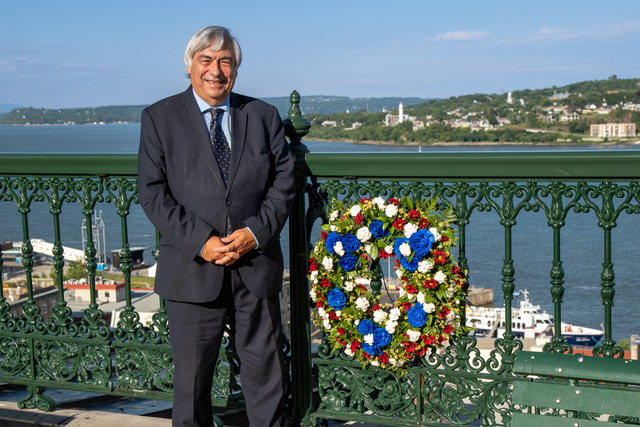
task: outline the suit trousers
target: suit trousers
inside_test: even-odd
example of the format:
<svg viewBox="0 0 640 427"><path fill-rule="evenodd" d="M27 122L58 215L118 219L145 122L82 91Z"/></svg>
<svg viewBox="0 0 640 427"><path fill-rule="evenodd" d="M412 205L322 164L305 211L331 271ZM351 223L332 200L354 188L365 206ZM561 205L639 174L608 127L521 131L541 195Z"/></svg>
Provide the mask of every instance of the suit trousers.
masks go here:
<svg viewBox="0 0 640 427"><path fill-rule="evenodd" d="M241 385L250 425L256 427L284 425L283 406L286 374L283 359L283 340L280 307L278 295L268 298L257 298L249 292L236 269L225 266L225 279L220 295L213 301L205 303L194 303L165 300L169 323L171 348L174 364L174 381L172 422L174 427L212 426L212 414L211 393L213 377L225 326L229 324L241 365Z"/></svg>

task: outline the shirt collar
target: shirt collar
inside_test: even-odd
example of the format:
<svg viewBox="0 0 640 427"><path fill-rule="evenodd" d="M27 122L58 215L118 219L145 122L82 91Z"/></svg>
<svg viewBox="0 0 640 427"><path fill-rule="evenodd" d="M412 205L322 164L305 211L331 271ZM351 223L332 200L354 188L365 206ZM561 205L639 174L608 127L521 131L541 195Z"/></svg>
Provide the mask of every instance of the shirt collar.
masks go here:
<svg viewBox="0 0 640 427"><path fill-rule="evenodd" d="M193 89L193 94L200 110L202 114L203 113L208 110L212 108L210 105L197 95L197 93ZM220 108L228 112L230 107L229 97L227 97L221 104L213 108Z"/></svg>

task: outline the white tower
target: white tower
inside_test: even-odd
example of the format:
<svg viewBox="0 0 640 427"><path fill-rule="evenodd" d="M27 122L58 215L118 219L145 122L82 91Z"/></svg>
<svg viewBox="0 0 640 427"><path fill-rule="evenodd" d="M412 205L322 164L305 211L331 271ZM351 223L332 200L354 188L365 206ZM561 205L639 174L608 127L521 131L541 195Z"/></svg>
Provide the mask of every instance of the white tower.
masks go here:
<svg viewBox="0 0 640 427"><path fill-rule="evenodd" d="M402 123L404 118L403 110L403 106L402 102L400 102L399 107L399 112L398 123Z"/></svg>

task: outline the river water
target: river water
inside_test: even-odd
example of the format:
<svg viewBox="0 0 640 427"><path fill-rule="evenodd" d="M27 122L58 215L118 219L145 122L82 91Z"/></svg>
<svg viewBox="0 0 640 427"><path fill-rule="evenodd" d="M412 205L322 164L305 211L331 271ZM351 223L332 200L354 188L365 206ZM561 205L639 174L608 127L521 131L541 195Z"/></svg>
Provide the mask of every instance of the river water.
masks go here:
<svg viewBox="0 0 640 427"><path fill-rule="evenodd" d="M562 256L565 273L565 295L563 309L563 321L596 328L605 321L600 296L600 278L603 256L603 233L598 227L594 213L578 214L571 212L562 231ZM95 126L0 126L0 153L79 153L114 154L137 153L140 124L122 124ZM513 231L514 264L516 290L527 289L534 304L539 304L549 312L553 311L549 290L552 249L552 233L542 212L523 212L518 217L518 222ZM613 232L613 259L616 277L613 333L615 339L629 338L631 334L640 334L640 322L633 315L640 300L640 217L623 214ZM497 306L501 304L501 272L504 253L504 231L495 212L473 212L467 231L467 250L469 261L471 286L494 288ZM417 151L566 150L635 150L636 146L621 145L568 147L502 146L421 146L373 145L304 141L311 152ZM128 219L130 246L145 247L145 260L152 262L150 249L155 243L154 230L139 207L134 207ZM82 249L82 213L77 203L64 205L61 225L64 246ZM19 241L23 238L20 216L14 203L2 202L0 206L0 241ZM53 224L45 203L34 203L29 218L29 237L53 241ZM118 250L121 245L120 219L111 204L102 204L96 208L101 212L105 227L105 251ZM283 236L283 244L289 240L286 227ZM319 234L316 228L313 239Z"/></svg>

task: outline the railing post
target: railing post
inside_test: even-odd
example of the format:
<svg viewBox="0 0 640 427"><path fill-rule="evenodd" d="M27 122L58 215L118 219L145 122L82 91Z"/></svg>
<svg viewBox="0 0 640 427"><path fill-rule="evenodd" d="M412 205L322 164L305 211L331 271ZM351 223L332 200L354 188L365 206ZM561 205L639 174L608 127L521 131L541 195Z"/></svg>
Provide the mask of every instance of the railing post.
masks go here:
<svg viewBox="0 0 640 427"><path fill-rule="evenodd" d="M309 295L307 275L307 256L308 246L305 222L305 187L307 183L307 168L305 158L305 154L309 151L305 145L301 143L301 139L308 133L310 126L309 120L304 119L299 108L300 96L297 91L293 91L290 96L291 105L287 117L283 121L295 163L295 200L289 219L290 288L291 338L291 409L287 425L311 425L310 415L312 408L312 400Z"/></svg>

